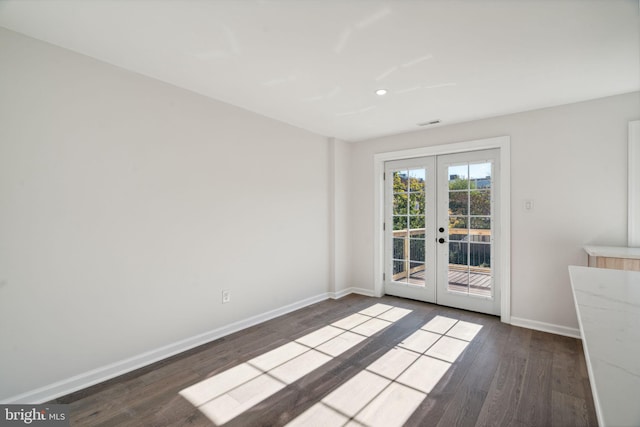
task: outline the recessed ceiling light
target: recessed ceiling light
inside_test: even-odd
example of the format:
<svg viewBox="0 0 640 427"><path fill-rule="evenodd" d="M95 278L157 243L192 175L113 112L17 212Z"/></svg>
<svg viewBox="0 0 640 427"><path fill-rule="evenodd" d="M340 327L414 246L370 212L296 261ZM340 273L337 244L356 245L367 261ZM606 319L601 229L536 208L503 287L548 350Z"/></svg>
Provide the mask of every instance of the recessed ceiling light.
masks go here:
<svg viewBox="0 0 640 427"><path fill-rule="evenodd" d="M381 96L385 95L386 93L387 95L387 90L385 89L379 89L375 91L376 95Z"/></svg>

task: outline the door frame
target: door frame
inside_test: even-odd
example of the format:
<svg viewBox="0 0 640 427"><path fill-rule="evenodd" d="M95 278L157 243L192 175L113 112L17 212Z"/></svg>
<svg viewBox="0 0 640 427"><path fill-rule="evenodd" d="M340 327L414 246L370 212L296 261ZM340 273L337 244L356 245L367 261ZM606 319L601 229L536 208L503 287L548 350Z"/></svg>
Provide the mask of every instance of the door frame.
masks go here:
<svg viewBox="0 0 640 427"><path fill-rule="evenodd" d="M384 218L384 165L385 161L408 159L416 157L433 156L488 149L498 148L500 152L499 156L500 162L501 185L499 194L500 200L500 236L498 244L500 245L499 270L501 281L501 321L509 324L511 320L510 243L510 139L509 135L490 138L445 144L374 154L374 270L374 294L379 297L384 294L384 284L383 280L384 268L384 232L383 228Z"/></svg>

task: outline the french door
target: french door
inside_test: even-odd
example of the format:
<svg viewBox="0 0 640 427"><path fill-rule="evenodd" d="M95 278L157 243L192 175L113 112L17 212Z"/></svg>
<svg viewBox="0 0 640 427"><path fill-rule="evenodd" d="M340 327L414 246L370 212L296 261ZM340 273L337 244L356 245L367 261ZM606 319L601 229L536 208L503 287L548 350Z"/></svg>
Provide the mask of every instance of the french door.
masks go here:
<svg viewBox="0 0 640 427"><path fill-rule="evenodd" d="M493 149L385 162L385 293L418 300L497 315L500 314L500 284L496 262L499 257L498 237L499 211L499 150Z"/></svg>

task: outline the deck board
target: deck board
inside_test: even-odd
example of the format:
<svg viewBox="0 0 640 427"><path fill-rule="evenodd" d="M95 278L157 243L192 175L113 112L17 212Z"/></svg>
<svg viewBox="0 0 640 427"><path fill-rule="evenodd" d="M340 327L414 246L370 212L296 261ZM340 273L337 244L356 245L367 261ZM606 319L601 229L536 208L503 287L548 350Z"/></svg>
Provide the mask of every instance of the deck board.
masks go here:
<svg viewBox="0 0 640 427"><path fill-rule="evenodd" d="M490 274L473 272L469 273L469 287L468 285L467 273L461 271L449 270L448 275L448 289L451 291L468 293L473 295L482 296L491 296L492 278ZM409 283L417 285L423 285L425 272L424 270L412 274Z"/></svg>

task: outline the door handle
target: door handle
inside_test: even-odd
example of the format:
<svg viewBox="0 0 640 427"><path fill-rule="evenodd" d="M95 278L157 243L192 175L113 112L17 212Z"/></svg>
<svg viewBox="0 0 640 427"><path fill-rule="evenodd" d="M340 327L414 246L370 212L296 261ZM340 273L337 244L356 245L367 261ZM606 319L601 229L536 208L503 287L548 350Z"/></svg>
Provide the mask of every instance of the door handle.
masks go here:
<svg viewBox="0 0 640 427"><path fill-rule="evenodd" d="M438 241L440 244L443 244L447 241L443 238L439 238Z"/></svg>

